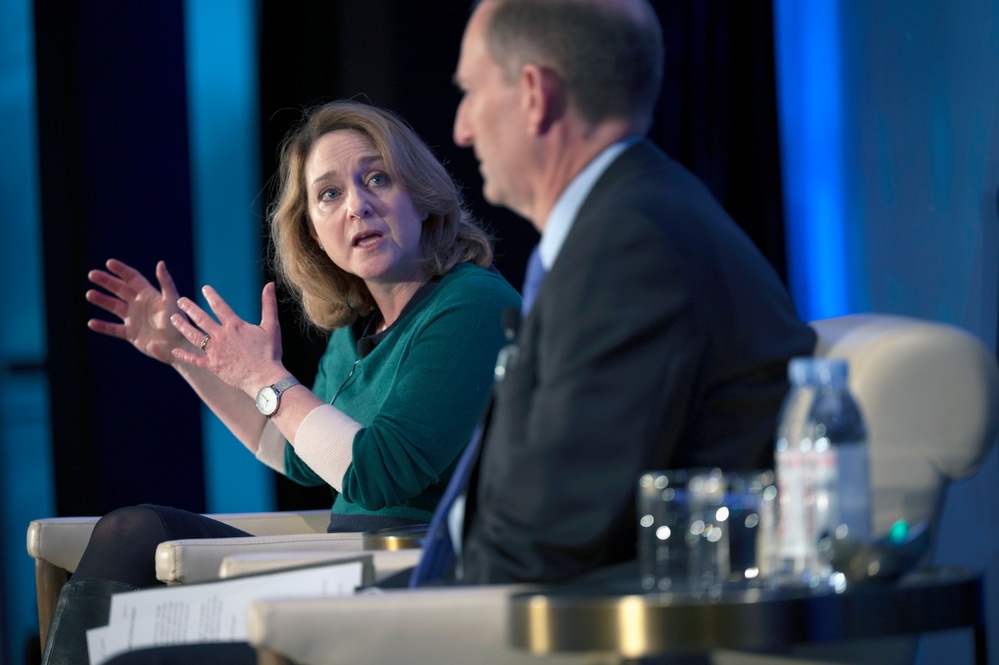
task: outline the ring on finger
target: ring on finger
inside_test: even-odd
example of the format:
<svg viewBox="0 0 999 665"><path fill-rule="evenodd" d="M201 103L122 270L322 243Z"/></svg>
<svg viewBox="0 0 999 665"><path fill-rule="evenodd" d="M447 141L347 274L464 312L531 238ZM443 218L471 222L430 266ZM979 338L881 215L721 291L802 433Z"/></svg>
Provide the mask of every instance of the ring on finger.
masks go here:
<svg viewBox="0 0 999 665"><path fill-rule="evenodd" d="M200 345L200 349L204 352L205 350L210 338L210 335L206 334L203 339Z"/></svg>

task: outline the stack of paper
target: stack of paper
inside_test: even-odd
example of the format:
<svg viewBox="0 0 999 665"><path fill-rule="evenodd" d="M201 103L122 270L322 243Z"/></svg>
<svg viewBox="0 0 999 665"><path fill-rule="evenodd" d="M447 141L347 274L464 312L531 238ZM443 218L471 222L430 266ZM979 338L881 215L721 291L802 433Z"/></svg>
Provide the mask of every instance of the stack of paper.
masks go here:
<svg viewBox="0 0 999 665"><path fill-rule="evenodd" d="M317 597L352 595L358 587L371 583L372 567L370 554L347 560L208 583L153 588L112 595L108 626L88 630L87 639L91 665L98 665L123 652L146 647L193 643L246 641L246 610L251 602L259 599Z"/></svg>

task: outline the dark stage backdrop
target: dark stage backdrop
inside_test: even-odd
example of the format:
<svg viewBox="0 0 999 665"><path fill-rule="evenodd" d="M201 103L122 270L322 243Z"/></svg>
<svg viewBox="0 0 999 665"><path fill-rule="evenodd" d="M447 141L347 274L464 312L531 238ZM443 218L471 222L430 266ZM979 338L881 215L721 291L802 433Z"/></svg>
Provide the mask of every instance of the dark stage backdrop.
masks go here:
<svg viewBox="0 0 999 665"><path fill-rule="evenodd" d="M108 257L120 258L149 273L158 258L167 260L182 293L193 293L191 196L187 133L182 2L35 2L35 12L40 180L52 440L57 512L61 515L98 515L116 507L147 500L197 509L205 504L198 400L172 370L127 348L122 342L88 332L84 322L98 311L84 302L88 270L101 266Z"/></svg>
<svg viewBox="0 0 999 665"><path fill-rule="evenodd" d="M58 514L100 514L122 505L152 500L195 510L205 510L198 401L174 373L116 342L87 332L83 324L95 312L83 300L87 270L116 255L149 272L159 257L168 260L182 293L193 293L190 168L188 163L182 1L36 4L41 182L54 451ZM528 223L481 200L479 176L471 151L453 146L450 127L459 96L451 81L469 1L408 2L389 0L261 0L259 32L261 197L253 205L262 212L270 196L278 142L306 107L333 99L357 97L392 109L408 120L456 176L472 209L497 237L497 267L519 288L527 255L538 237ZM651 137L701 177L784 276L771 9L770 2L663 0L654 3L663 23L667 48L666 80ZM304 331L295 312L286 307L281 311L286 365L304 381L310 381L325 340ZM278 478L278 504L283 509L329 506L328 489L304 489Z"/></svg>

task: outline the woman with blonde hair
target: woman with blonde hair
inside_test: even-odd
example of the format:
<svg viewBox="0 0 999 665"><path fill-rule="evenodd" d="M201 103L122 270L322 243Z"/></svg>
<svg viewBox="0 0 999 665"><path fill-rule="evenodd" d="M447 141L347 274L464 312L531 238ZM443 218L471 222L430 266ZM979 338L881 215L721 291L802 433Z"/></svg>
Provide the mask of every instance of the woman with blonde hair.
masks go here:
<svg viewBox="0 0 999 665"><path fill-rule="evenodd" d="M488 399L496 355L503 342L501 310L519 306L519 296L493 268L490 239L470 220L453 180L413 130L391 112L356 102L335 102L313 109L282 145L276 198L269 215L276 272L310 324L331 334L311 391L283 367L274 283L263 288L261 322L257 326L240 319L210 285L202 290L213 316L178 293L163 261L155 267L159 290L136 270L115 259L89 276L103 290L87 291L89 301L120 319L120 323L94 319L87 324L93 331L127 340L142 352L174 367L208 406L259 460L300 484L328 484L335 492L329 531L355 531L428 522ZM87 663L86 629L106 624L110 594L155 585L154 553L159 542L183 538L242 536L247 534L204 516L172 508L145 504L114 510L99 521L79 565L60 595L43 656L44 663Z"/></svg>

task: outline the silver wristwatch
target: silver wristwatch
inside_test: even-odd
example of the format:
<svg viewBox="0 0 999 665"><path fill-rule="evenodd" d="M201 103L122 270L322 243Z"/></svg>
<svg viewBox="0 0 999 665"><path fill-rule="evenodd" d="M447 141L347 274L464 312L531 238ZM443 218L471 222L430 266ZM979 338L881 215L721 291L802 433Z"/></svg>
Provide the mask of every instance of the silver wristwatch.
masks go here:
<svg viewBox="0 0 999 665"><path fill-rule="evenodd" d="M256 405L260 413L268 417L272 416L277 410L279 406L281 394L288 389L301 383L293 376L289 376L273 384L260 389L256 397Z"/></svg>

